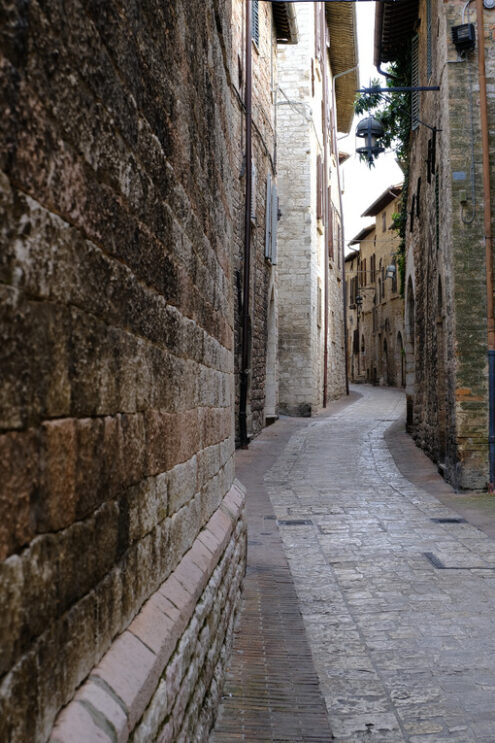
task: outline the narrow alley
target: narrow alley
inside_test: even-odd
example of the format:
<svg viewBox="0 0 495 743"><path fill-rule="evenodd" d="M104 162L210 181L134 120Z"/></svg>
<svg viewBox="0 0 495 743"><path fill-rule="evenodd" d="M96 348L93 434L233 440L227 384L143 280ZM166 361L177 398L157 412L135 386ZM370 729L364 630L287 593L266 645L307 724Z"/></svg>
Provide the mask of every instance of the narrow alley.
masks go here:
<svg viewBox="0 0 495 743"><path fill-rule="evenodd" d="M244 741L376 741L380 743L493 743L495 726L494 694L495 688L495 561L494 520L488 507L489 495L456 495L403 430L406 398L399 390L356 386L348 401L338 401L314 420L283 418L238 455L237 475L248 487L249 550L243 602L219 717L209 743ZM303 637L296 636L300 610L316 673ZM293 582L299 606L290 601Z"/></svg>

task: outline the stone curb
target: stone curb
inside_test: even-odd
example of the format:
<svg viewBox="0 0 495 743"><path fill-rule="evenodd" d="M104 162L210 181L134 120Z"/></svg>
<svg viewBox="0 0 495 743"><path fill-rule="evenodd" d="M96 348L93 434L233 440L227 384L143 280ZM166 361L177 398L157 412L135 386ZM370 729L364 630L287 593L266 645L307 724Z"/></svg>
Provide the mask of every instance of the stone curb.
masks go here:
<svg viewBox="0 0 495 743"><path fill-rule="evenodd" d="M70 702L59 714L50 737L51 743L87 743L91 741L106 743L125 743L150 701L160 678L193 614L196 605L234 532L235 525L241 517L245 498L245 490L237 480L232 486L220 505L172 574L148 600L126 630L118 637Z"/></svg>

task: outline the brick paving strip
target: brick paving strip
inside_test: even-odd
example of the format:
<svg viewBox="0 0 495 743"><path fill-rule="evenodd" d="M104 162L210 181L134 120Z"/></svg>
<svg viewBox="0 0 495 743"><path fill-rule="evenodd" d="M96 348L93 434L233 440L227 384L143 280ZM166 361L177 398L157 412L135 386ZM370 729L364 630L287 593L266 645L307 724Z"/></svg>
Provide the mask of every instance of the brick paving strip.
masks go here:
<svg viewBox="0 0 495 743"><path fill-rule="evenodd" d="M458 496L436 477L430 462L403 439L390 451L384 435L404 413L404 396L397 390L361 386L362 397L329 417L320 417L295 432L265 478L289 563L336 743L495 743L495 542L487 535L493 533L495 501L471 494ZM410 467L409 454L415 467L408 477L403 474Z"/></svg>
<svg viewBox="0 0 495 743"><path fill-rule="evenodd" d="M248 565L239 625L236 630L232 655L217 723L210 737L210 743L234 743L238 741L281 743L327 743L333 739L329 725L327 713L308 643L293 581L284 552L276 520L264 483L264 475L282 452L291 435L309 425L308 419L285 419L264 431L262 435L251 443L249 450L237 452L236 475L247 488L248 535Z"/></svg>

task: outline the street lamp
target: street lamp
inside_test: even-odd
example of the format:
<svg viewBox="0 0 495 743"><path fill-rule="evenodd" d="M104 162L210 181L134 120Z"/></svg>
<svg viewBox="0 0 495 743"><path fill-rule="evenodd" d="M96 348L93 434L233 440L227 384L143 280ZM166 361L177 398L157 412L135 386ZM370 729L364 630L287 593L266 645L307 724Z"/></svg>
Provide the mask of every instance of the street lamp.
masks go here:
<svg viewBox="0 0 495 743"><path fill-rule="evenodd" d="M383 127L379 120L372 116L370 116L358 122L355 135L357 139L364 139L366 144L356 147L356 152L365 156L369 163L373 163L373 158L386 150L377 141L384 136L385 132Z"/></svg>

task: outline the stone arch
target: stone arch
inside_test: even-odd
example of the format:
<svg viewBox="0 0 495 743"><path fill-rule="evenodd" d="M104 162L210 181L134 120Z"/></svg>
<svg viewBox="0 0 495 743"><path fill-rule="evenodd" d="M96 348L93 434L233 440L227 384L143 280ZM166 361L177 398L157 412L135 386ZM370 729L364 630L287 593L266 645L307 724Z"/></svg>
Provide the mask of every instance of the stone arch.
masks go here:
<svg viewBox="0 0 495 743"><path fill-rule="evenodd" d="M385 337L383 341L382 356L382 374L383 384L390 385L390 373L388 351L389 351L388 346L387 340Z"/></svg>
<svg viewBox="0 0 495 743"><path fill-rule="evenodd" d="M412 427L413 421L413 404L415 393L415 298L413 284L411 276L409 276L406 289L405 325L406 339L406 389L407 411L407 425Z"/></svg>
<svg viewBox="0 0 495 743"><path fill-rule="evenodd" d="M402 334L399 330L397 334L396 351L396 376L397 380L400 380L400 386L405 388L406 382L406 373L405 352Z"/></svg>
<svg viewBox="0 0 495 743"><path fill-rule="evenodd" d="M447 372L445 335L445 319L443 289L442 280L440 275L438 279L437 298L437 368L436 381L437 415L436 457L439 465L444 464L446 458L447 446Z"/></svg>

